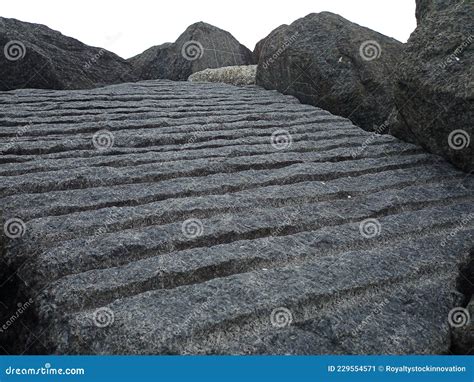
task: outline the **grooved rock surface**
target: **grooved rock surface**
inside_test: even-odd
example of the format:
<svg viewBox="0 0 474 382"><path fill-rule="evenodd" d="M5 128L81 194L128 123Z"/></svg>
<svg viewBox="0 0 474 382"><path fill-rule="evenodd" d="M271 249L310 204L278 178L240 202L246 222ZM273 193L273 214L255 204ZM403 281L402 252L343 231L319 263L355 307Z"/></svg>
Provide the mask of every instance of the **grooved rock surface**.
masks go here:
<svg viewBox="0 0 474 382"><path fill-rule="evenodd" d="M1 279L2 295L12 297L1 305L3 318L16 314L18 300L25 301L19 318L0 333L2 349L11 353L108 354L230 353L234 354L445 353L451 349L450 311L466 302L463 271L470 260L474 214L473 179L439 158L388 135L376 135L359 129L348 120L312 106L301 104L294 98L253 86L237 87L225 84L159 81L149 81L84 91L22 90L0 94L0 206L4 225Z"/></svg>
<svg viewBox="0 0 474 382"><path fill-rule="evenodd" d="M255 83L257 65L248 65L246 66L231 66L222 68L208 69L192 74L188 79L189 81L196 82L217 82L226 83L234 85L254 85Z"/></svg>
<svg viewBox="0 0 474 382"><path fill-rule="evenodd" d="M403 124L390 126L390 131L397 136L417 143L431 152L443 156L457 166L468 172L474 170L474 130L473 126L474 114L474 11L472 2L461 0L446 2L433 0L426 3L422 1L417 3L417 13L427 13L419 22L417 28L411 35L405 47L397 72L398 79L395 89L395 102Z"/></svg>
<svg viewBox="0 0 474 382"><path fill-rule="evenodd" d="M140 54L127 60L132 64L135 78L139 80L159 79L182 80L187 80L190 75L208 68L216 68L229 66L250 65L254 63L253 53L239 42L228 32L209 24L203 22L199 22L189 26L174 43L167 43L152 47Z"/></svg>
<svg viewBox="0 0 474 382"><path fill-rule="evenodd" d="M0 90L9 90L21 88L68 89L84 89L133 80L130 73L132 67L127 61L107 50L86 45L77 40L64 35L43 25L24 22L14 19L0 18Z"/></svg>
<svg viewBox="0 0 474 382"><path fill-rule="evenodd" d="M283 93L294 95L302 102L317 106L350 119L365 130L374 131L385 121L394 106L393 97L394 78L393 73L403 46L400 42L369 29L351 22L333 13L323 12L310 14L303 18L297 20L288 26L282 25L257 45L256 50L258 55L257 84L269 89L276 89Z"/></svg>

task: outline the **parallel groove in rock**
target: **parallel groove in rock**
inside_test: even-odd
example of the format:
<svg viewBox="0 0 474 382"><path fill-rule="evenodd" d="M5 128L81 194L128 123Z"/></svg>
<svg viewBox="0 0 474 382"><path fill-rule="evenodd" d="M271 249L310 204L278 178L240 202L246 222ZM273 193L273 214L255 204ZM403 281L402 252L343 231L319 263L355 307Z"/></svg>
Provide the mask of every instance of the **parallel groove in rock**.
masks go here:
<svg viewBox="0 0 474 382"><path fill-rule="evenodd" d="M180 286L205 282L213 278L218 278L263 269L269 269L296 264L301 265L312 257L307 253L277 253L278 249L269 253L266 249L268 242L265 238L252 241L242 241L211 248L216 259L211 262L197 263L196 259L203 256L203 250L185 250L181 252L154 257L129 263L121 267L90 271L63 277L50 286L58 291L53 292L54 304L76 311L105 305L116 299L127 297L157 289L172 289ZM431 235L435 232L439 235L449 235L449 229L454 227L457 216L448 217L448 207L440 213L436 209L422 211L445 217L446 221L423 227L414 234L404 227L390 226L392 215L381 220L384 227L389 233L370 242L359 236L354 239L354 224L346 224L340 227L327 227L320 230L330 232L340 229L347 231L346 242L338 242L329 247L323 256L334 256L350 249L364 250L373 249L374 243L381 248L402 244L404 239L399 235L412 234L415 240ZM271 238L270 242L277 247L289 241L294 242L310 240L311 244L306 244L307 248L318 249L316 238L310 238L310 231L297 234ZM60 299L61 292L67 284L74 284L75 295L73 301L69 295L64 301ZM412 218L417 218L419 213L405 213ZM466 205L455 205L460 212ZM316 231L313 233L321 238L322 234ZM224 249L227 245L233 249ZM428 214L422 217L432 217ZM223 252L226 256L218 255Z"/></svg>
<svg viewBox="0 0 474 382"><path fill-rule="evenodd" d="M274 170L270 173L263 170L249 170L234 174L217 174L194 178L179 178L157 183L139 184L128 184L115 186L63 191L56 191L39 194L24 194L19 198L15 195L0 199L7 206L4 211L6 216L10 216L14 212L26 221L36 217L58 215L110 207L135 206L169 199L195 196L216 195L254 189L265 186L295 184L312 181L334 181L329 184L325 184L321 193L321 185L313 184L313 194L321 198L326 194L355 195L361 192L367 191L365 182L370 182L373 176L364 178L363 175L375 174L392 170L391 174L395 175L392 180L392 186L427 183L441 181L444 175L443 166L427 174L422 173L415 180L401 169L421 168L425 164L434 164L429 156L423 155L403 157L395 161L390 158L360 160L355 166L340 162L332 164L297 164ZM379 191L384 188L382 179L378 179L378 184L375 188L369 187L373 191ZM78 204L77 198L87 195L86 203ZM449 175L447 179L456 179L456 176ZM349 177L350 182L345 182L343 177ZM126 197L133 194L133 198Z"/></svg>
<svg viewBox="0 0 474 382"><path fill-rule="evenodd" d="M7 164L3 165L4 170L0 170L0 176L7 176L22 175L22 173L32 173L52 171L69 168L110 166L115 167L127 167L144 164L170 162L182 159L223 158L227 158L244 156L261 155L266 152L270 154L276 150L267 144L254 144L252 145L243 145L235 147L227 147L223 150L211 149L205 149L188 151L182 150L159 152L148 152L141 154L128 154L121 157L118 154L108 158L98 157L90 157L82 159L63 158L54 160L42 160L38 158L34 163L27 163L23 165L15 164L11 165ZM315 141L308 139L305 141L297 142L292 149L286 152L313 152L315 153L338 148L345 148L355 150L364 142L358 137L350 137L350 135L343 135L342 139L333 139L327 140L323 139ZM371 145L382 145L388 143L382 139L380 142L371 143ZM318 148L316 151L313 147L317 141ZM309 138L309 134L303 136Z"/></svg>
<svg viewBox="0 0 474 382"><path fill-rule="evenodd" d="M73 239L59 244L55 247L41 251L38 257L32 256L32 264L26 263L23 268L28 274L32 271L43 274L46 280L51 281L68 274L90 270L122 265L132 261L167 253L173 248L179 250L212 246L244 240L251 240L271 236L281 236L319 229L325 226L335 226L351 222L357 222L369 218L379 218L383 216L396 214L402 211L413 211L434 206L442 201L450 205L469 201L472 196L466 191L457 190L453 193L448 193L449 199L441 196L446 193L446 189L434 189L432 198L423 197L422 201L413 200L395 206L385 199L387 192L383 191L370 196L380 205L375 209L376 202L369 210L363 206L364 198L350 210L351 216L343 218L340 214L350 206L352 201L326 202L309 204L304 208L280 208L259 210L258 220L251 214L234 214L235 225L230 226L222 226L219 216L201 220L203 227L207 228L202 235L192 240L183 237L180 223L172 223L159 226L149 226L139 229L132 229L80 239ZM19 256L25 252L33 253L38 252L38 243L32 248L21 246L15 248ZM406 197L413 191L409 188L392 194L390 198ZM298 222L287 218L296 212L300 217Z"/></svg>
<svg viewBox="0 0 474 382"><path fill-rule="evenodd" d="M101 338L101 344L105 351L111 351L110 346L115 343L124 343L120 339L127 334L139 342L127 341L126 343L134 348L139 344L145 347L143 352L159 352L161 347L169 346L169 342L174 342L181 337L189 338L197 331L203 331L209 335L219 328L228 328L230 324L244 321L243 316L261 322L257 330L268 329L270 324L268 319L272 306L285 306L284 300L292 301L290 306L294 311L297 306L317 306L320 300L337 291L360 289L358 269L353 266L342 271L331 268L336 259L329 257L298 267L235 275L222 279L215 279L202 284L185 286L167 290L148 292L110 304L117 320L123 320L128 315L130 322L135 322L133 318L141 308L141 317L145 321L145 325L131 333L125 333L127 324L117 326L116 330L101 333L91 325L90 312L85 311L74 315L70 318L69 324L78 331L74 335L80 335L87 331L92 331ZM372 269L373 278L369 285L399 284L406 278L416 279L421 273L432 272L443 273L444 269L433 270L433 265L429 265L427 257L411 256L406 259L406 263L395 266L389 257L398 248L394 248L384 253L362 251L354 253L348 252L336 258L340 261L356 256L364 259L377 253L378 265ZM247 290L252 289L250 294L239 294L242 298L228 310L222 310L217 307L229 304L229 294L235 294L239 288ZM295 296L293 291L281 290L281 285L290 279L295 283L305 287L305 292ZM213 319L204 319L205 311L192 311L192 306L198 305L201 299L208 303L204 310L215 312ZM272 294L273 301L267 301L264 291L280 289L281 293ZM429 248L434 249L432 238L428 238L419 242ZM340 276L333 278L339 273L348 274L352 270L352 277L346 278ZM192 305L188 304L184 314L182 310L188 300L194 300ZM233 288L228 290L222 287L232 281ZM192 322L182 321L187 316L193 316ZM325 284L334 286L325 290L320 287ZM150 313L159 306L157 315ZM196 288L200 288L200 293L195 293ZM215 290L221 291L216 296ZM176 346L182 345L181 340ZM439 254L433 258L440 258ZM131 308L130 303L136 306ZM446 254L446 250L441 253Z"/></svg>
<svg viewBox="0 0 474 382"><path fill-rule="evenodd" d="M150 164L138 165L133 168L117 168L104 166L99 169L85 167L80 169L51 171L7 177L3 177L0 187L0 197L11 195L17 193L32 193L79 188L86 188L110 185L153 182L185 177L202 176L219 173L235 173L253 169L262 169L273 170L294 164L308 162L342 161L353 159L351 153L346 149L337 148L319 154L314 152L271 154L222 159L218 158L189 160L167 162L166 166L162 166ZM358 157L362 158L386 156L392 154L407 154L420 153L419 149L407 148L403 145L391 144L376 145L371 151L367 150ZM156 167L166 167L160 170Z"/></svg>

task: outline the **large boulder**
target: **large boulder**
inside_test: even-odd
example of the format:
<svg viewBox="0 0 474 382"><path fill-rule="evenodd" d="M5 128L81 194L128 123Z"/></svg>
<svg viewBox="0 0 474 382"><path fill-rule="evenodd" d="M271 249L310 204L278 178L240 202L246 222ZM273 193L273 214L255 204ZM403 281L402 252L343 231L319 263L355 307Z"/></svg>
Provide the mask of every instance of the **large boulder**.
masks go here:
<svg viewBox="0 0 474 382"><path fill-rule="evenodd" d="M242 65L249 65L254 63L253 55L251 51L237 41L230 33L204 22L198 22L190 26L179 37L175 43L168 43L152 47L140 54L128 60L134 66L134 75L138 80L157 79L187 80L190 75L208 68L215 68Z"/></svg>
<svg viewBox="0 0 474 382"><path fill-rule="evenodd" d="M129 81L133 78L130 76L131 66L127 61L104 49L88 46L75 39L66 36L43 25L28 23L17 20L0 17L0 90L9 90L21 88L68 89L82 89Z"/></svg>
<svg viewBox="0 0 474 382"><path fill-rule="evenodd" d="M392 72L397 62L403 44L391 38L353 23L335 14L323 12L318 14L313 13L292 23L288 26L281 26L271 33L262 44L256 44L259 55L257 75L257 84L269 89L276 89L284 93L296 96L300 101L320 107L338 115L350 118L356 124L367 130L377 130L394 108Z"/></svg>
<svg viewBox="0 0 474 382"><path fill-rule="evenodd" d="M443 156L459 167L467 171L474 171L474 154L472 146L474 111L474 94L473 77L474 51L472 44L474 37L474 15L471 4L466 1L450 1L449 7L442 1L423 1L417 1L418 26L408 40L398 71L398 81L395 93L395 101L403 123L395 129L390 128L391 132L399 138L414 141L430 151Z"/></svg>

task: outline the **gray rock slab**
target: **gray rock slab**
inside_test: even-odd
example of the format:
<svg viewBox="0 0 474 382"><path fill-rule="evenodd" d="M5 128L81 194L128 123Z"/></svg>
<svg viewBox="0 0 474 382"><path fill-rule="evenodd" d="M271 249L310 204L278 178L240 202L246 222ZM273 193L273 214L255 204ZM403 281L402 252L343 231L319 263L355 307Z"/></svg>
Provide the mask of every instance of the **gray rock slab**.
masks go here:
<svg viewBox="0 0 474 382"><path fill-rule="evenodd" d="M469 352L470 329L451 326L453 310L466 308L472 288L473 179L441 158L394 137L364 131L343 118L278 93L253 86L157 80L77 91L21 90L0 93L0 209L2 221L0 282L2 317L11 317L23 305L18 321L0 333L1 350L9 353L44 354L430 354Z"/></svg>

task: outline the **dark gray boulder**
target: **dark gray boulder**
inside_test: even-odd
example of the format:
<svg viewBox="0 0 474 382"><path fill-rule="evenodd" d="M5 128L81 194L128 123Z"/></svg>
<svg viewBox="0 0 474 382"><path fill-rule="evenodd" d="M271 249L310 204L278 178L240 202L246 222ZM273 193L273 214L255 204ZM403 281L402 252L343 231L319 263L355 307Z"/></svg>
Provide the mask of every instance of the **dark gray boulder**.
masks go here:
<svg viewBox="0 0 474 382"><path fill-rule="evenodd" d="M257 84L269 89L276 89L284 93L296 96L300 101L320 107L338 115L350 118L355 123L367 130L376 130L385 120L393 108L393 91L392 72L403 46L400 42L371 30L360 26L332 13L324 12L310 14L286 27L282 25L256 48L259 55L257 75Z"/></svg>
<svg viewBox="0 0 474 382"><path fill-rule="evenodd" d="M167 43L152 47L140 54L129 59L134 68L133 73L138 80L157 79L187 80L190 75L208 68L216 68L229 66L250 65L254 63L253 55L251 51L237 41L230 33L204 22L198 22L190 26L179 37L175 43Z"/></svg>
<svg viewBox="0 0 474 382"><path fill-rule="evenodd" d="M474 37L474 15L471 4L461 1L451 1L449 6L442 6L444 2L430 1L417 1L417 12L419 24L408 40L398 71L398 80L395 92L395 101L400 116L403 121L402 128L391 129L397 137L416 142L431 152L444 156L454 164L466 171L472 171L474 167L474 154L471 141L473 136L474 102L473 70L474 52L472 45Z"/></svg>
<svg viewBox="0 0 474 382"><path fill-rule="evenodd" d="M0 18L0 90L9 90L21 88L62 89L86 89L111 84L130 81L132 78L130 74L131 66L127 61L104 49L88 46L75 39L66 36L43 25L24 22L14 19Z"/></svg>

